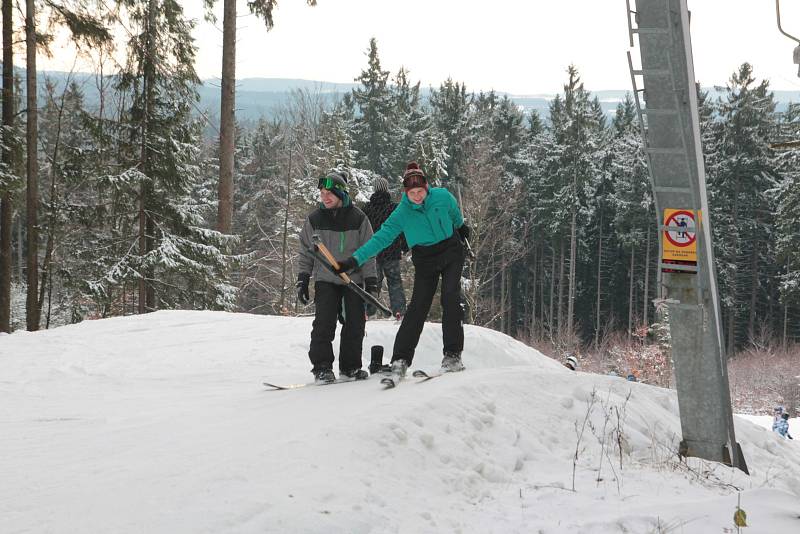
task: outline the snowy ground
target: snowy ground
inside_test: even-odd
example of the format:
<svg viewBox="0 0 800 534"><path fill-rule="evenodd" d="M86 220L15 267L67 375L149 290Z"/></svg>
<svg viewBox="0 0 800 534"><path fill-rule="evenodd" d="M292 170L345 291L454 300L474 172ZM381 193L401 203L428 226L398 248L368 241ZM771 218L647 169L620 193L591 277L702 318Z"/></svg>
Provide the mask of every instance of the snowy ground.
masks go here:
<svg viewBox="0 0 800 534"><path fill-rule="evenodd" d="M307 382L311 376L306 355L311 319L203 312L167 312L89 322L38 333L22 332L0 337L0 530L4 533L207 533L230 532L372 533L655 532L704 533L735 532L732 520L739 497L749 523L748 534L800 532L800 440L784 440L764 427L772 418L736 418L736 431L752 475L694 459L682 464L675 456L680 435L675 392L605 376L572 372L503 334L468 326L464 359L469 371L419 383L411 379L385 392L376 380L279 392L264 391L260 381ZM428 324L413 367L434 369L440 360L441 335L438 325ZM369 345L382 344L389 350L397 327L391 322L368 322L364 361L368 363ZM794 419L792 432L800 439L800 427Z"/></svg>

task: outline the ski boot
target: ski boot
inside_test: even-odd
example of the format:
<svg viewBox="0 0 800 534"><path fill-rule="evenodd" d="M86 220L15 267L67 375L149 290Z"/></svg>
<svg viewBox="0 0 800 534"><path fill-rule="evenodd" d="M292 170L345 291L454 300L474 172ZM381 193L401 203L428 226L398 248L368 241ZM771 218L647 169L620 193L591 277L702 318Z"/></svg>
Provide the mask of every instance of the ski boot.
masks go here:
<svg viewBox="0 0 800 534"><path fill-rule="evenodd" d="M454 372L463 371L465 367L464 366L461 360L461 352L445 352L441 365L441 370L443 373L448 372Z"/></svg>
<svg viewBox="0 0 800 534"><path fill-rule="evenodd" d="M362 369L355 369L351 370L340 370L339 381L350 381L365 380L369 377L369 373Z"/></svg>
<svg viewBox="0 0 800 534"><path fill-rule="evenodd" d="M408 362L404 359L392 360L391 369L391 373L381 380L381 383L388 388L395 387L401 380L405 378L406 372L408 368Z"/></svg>
<svg viewBox="0 0 800 534"><path fill-rule="evenodd" d="M317 385L324 385L331 384L336 382L336 377L331 368L315 368L312 372L314 375L314 383Z"/></svg>

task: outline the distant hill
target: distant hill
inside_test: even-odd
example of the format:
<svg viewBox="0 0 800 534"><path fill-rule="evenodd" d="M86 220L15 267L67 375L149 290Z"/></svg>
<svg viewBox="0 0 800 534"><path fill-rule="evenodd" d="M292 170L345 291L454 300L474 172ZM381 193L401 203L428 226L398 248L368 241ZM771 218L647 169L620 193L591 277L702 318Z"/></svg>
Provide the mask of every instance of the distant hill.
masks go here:
<svg viewBox="0 0 800 534"><path fill-rule="evenodd" d="M236 106L238 120L243 123L253 122L263 118L271 118L281 106L290 100L294 91L300 90L319 95L331 103L359 85L354 83L338 83L312 80L279 78L246 78L237 81ZM204 113L213 125L217 124L219 112L219 79L204 80L198 88L200 99L196 110ZM542 118L546 119L549 115L549 105L556 94L514 95L497 90L502 95L506 94L526 112L537 111ZM592 91L593 95L598 97L604 110L611 115L618 105L630 91L626 89ZM86 102L90 106L99 99L94 74L75 73L71 76L85 91ZM792 91L774 91L779 111L785 109L789 102L800 101L800 92ZM39 83L43 86L47 78L62 87L69 74L65 72L48 71L40 73ZM714 99L724 94L724 88L706 88ZM427 99L431 88L423 88L422 93L423 99ZM19 75L24 77L24 69L18 69Z"/></svg>

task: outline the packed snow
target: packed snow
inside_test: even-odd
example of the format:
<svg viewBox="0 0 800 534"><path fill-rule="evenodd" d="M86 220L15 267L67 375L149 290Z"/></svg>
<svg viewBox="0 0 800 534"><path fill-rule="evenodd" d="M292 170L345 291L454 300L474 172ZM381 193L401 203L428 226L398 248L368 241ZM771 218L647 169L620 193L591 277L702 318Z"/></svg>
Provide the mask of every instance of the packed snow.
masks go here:
<svg viewBox="0 0 800 534"><path fill-rule="evenodd" d="M35 333L20 332L0 337L0 529L5 533L265 533L376 533L655 532L708 533L735 532L733 518L738 502L747 515L747 534L800 532L800 440L787 440L770 431L771 417L735 418L737 432L751 475L716 463L676 457L680 433L676 392L614 377L571 372L553 360L501 333L466 326L465 371L424 382L409 378L394 389L384 391L378 380L268 392L261 382L304 383L311 379L307 350L311 319L208 312L163 311L152 314L92 321ZM430 322L425 328L412 368L436 370L441 357L441 329ZM388 359L397 325L392 321L369 321L364 346L364 365L368 365L370 345L384 345ZM800 438L797 420L792 420L792 433Z"/></svg>

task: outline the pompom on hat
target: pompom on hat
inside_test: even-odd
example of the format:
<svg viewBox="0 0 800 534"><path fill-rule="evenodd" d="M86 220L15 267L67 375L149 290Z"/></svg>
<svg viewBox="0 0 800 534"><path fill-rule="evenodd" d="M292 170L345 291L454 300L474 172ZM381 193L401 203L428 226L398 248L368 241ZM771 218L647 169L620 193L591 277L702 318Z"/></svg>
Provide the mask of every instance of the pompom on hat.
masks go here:
<svg viewBox="0 0 800 534"><path fill-rule="evenodd" d="M420 168L417 162L413 161L409 163L408 162L406 170L403 175L403 186L407 194L410 189L421 187L428 191L428 184L425 176L423 172Z"/></svg>
<svg viewBox="0 0 800 534"><path fill-rule="evenodd" d="M385 178L381 177L377 177L374 182L374 192L389 192L389 186L388 182Z"/></svg>

